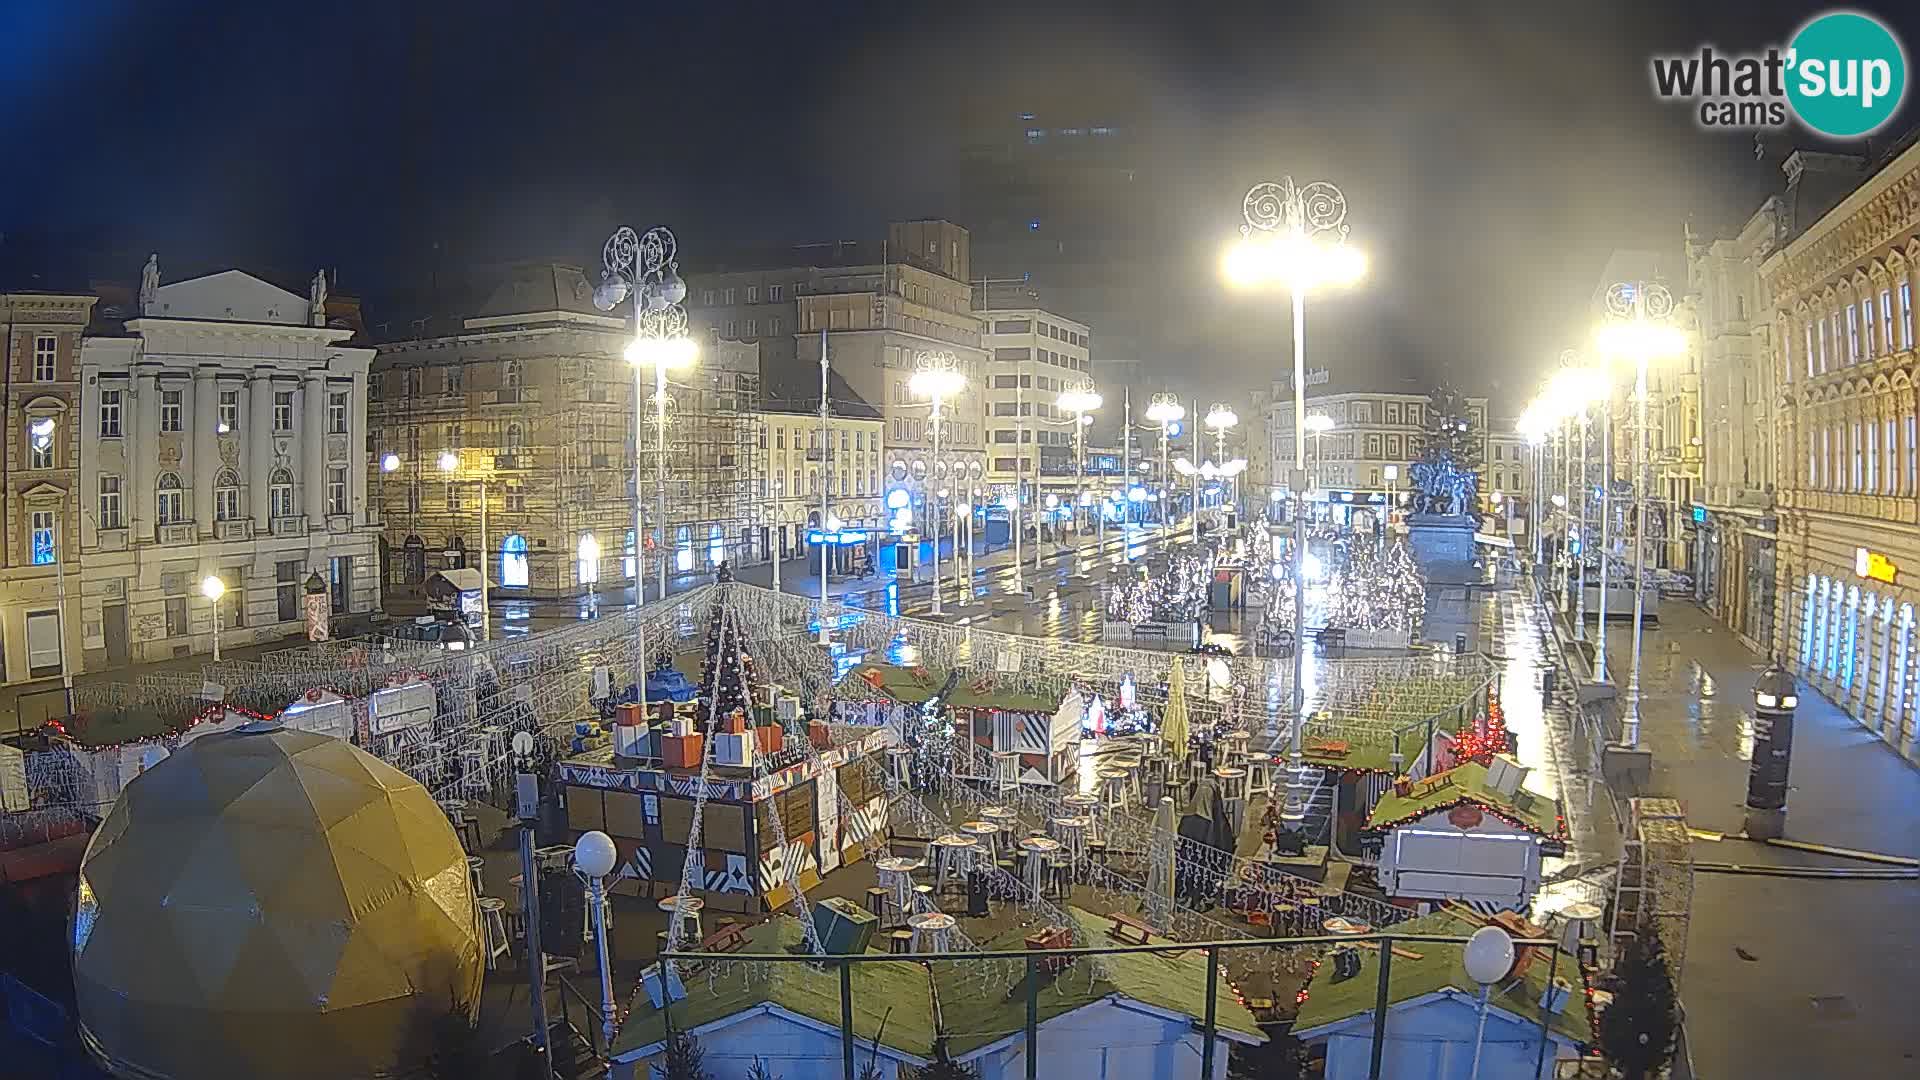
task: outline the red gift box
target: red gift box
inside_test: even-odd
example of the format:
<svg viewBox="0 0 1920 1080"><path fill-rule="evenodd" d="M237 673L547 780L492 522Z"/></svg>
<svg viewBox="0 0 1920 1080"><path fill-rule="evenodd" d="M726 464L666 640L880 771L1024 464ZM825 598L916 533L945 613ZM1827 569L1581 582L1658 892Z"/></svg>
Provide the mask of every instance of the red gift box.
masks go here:
<svg viewBox="0 0 1920 1080"><path fill-rule="evenodd" d="M698 734L683 736L667 736L661 740L661 754L665 767L671 769L689 769L698 768L702 760L704 748L704 737Z"/></svg>
<svg viewBox="0 0 1920 1080"><path fill-rule="evenodd" d="M778 726L762 726L753 729L756 737L756 750L763 755L775 753L781 750L784 744L784 730Z"/></svg>
<svg viewBox="0 0 1920 1080"><path fill-rule="evenodd" d="M829 749L831 745L830 733L828 725L825 721L813 720L808 722L808 737L813 746L819 750Z"/></svg>
<svg viewBox="0 0 1920 1080"><path fill-rule="evenodd" d="M642 710L638 703L630 702L616 705L615 712L615 723L624 726L640 726L643 722L643 715Z"/></svg>
<svg viewBox="0 0 1920 1080"><path fill-rule="evenodd" d="M741 710L737 709L728 713L721 718L721 731L728 734L744 734L747 730L746 717Z"/></svg>

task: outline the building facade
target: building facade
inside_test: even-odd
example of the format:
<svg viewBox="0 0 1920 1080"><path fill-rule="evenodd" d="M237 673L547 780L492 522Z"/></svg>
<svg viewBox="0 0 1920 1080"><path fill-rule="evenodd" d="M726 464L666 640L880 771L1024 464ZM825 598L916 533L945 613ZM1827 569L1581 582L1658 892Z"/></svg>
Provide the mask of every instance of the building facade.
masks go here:
<svg viewBox="0 0 1920 1080"><path fill-rule="evenodd" d="M877 530L886 527L886 511L880 490L885 422L878 411L844 390L830 391L831 406L824 433L816 396L812 401L766 402L758 419L766 442L767 474L759 481L772 531L770 542L787 559L806 553L806 532L821 527L823 504L827 514L848 529Z"/></svg>
<svg viewBox="0 0 1920 1080"><path fill-rule="evenodd" d="M82 647L88 669L164 659L211 649L216 613L199 588L205 576L218 576L227 586L216 616L222 640L230 644L278 639L302 629L305 585L314 574L327 586L333 619L376 609L378 510L368 496L367 373L374 350L349 345L354 329L328 324L323 283L304 298L236 269L161 286L155 261L140 292L139 313L118 332L87 338L81 349L78 425L86 426L79 466Z"/></svg>
<svg viewBox="0 0 1920 1080"><path fill-rule="evenodd" d="M580 267L537 262L511 268L457 334L382 343L373 370L374 484L385 517L386 583L403 594L418 589L436 569L476 565L484 556L490 587L507 595L575 596L628 587L635 574L635 431L639 421L639 499L646 530L640 542L651 582L663 556L673 572L705 572L716 559L763 562L772 538L763 502L758 345L706 339L693 368L669 373L665 454L661 449L652 371L636 371L623 358L632 333L628 319L592 307L592 285ZM660 551L658 532L663 480L668 550Z"/></svg>
<svg viewBox="0 0 1920 1080"><path fill-rule="evenodd" d="M1336 494L1396 493L1410 490L1409 467L1420 456L1430 398L1425 394L1363 392L1347 392L1308 396L1306 406L1307 416L1326 415L1332 423L1323 433L1310 430L1306 440L1308 476L1315 489ZM1290 391L1276 391L1268 410L1271 454L1277 473L1284 477L1294 459L1294 406ZM1468 423L1482 434L1481 491L1487 495L1494 471L1494 448L1502 448L1498 472L1507 476L1515 467L1507 459L1507 442L1489 432L1487 398L1467 398Z"/></svg>
<svg viewBox="0 0 1920 1080"><path fill-rule="evenodd" d="M79 407L82 342L96 301L92 296L30 293L0 294L0 323L6 327L7 394L4 445L0 445L0 474L8 479L0 515L7 523L0 545L0 681L11 682L58 676L78 669L81 623L79 462L86 439Z"/></svg>
<svg viewBox="0 0 1920 1080"><path fill-rule="evenodd" d="M997 307L980 311L985 330L983 344L987 354L984 426L989 447L986 480L998 497L1019 490L1028 498L1053 494L1062 500L1077 496L1079 487L1077 425L1078 415L1059 407L1062 391L1094 388L1089 327L1038 307Z"/></svg>
<svg viewBox="0 0 1920 1080"><path fill-rule="evenodd" d="M1697 598L1753 648L1764 652L1772 648L1777 549L1776 544L1773 326L1761 288L1759 266L1781 243L1788 223L1782 198L1769 198L1734 235L1718 237L1687 235L1688 303L1697 333L1700 363L1701 477L1695 492L1693 557Z"/></svg>
<svg viewBox="0 0 1920 1080"><path fill-rule="evenodd" d="M1771 318L1779 448L1776 477L1779 527L1774 651L1821 691L1909 758L1916 757L1916 684L1920 682L1920 641L1915 634L1916 573L1920 573L1920 428L1916 416L1915 292L1920 292L1920 145L1909 145L1817 219L1793 222L1798 234L1763 260L1758 271ZM1789 183L1795 182L1795 166L1819 165L1797 157L1788 162Z"/></svg>

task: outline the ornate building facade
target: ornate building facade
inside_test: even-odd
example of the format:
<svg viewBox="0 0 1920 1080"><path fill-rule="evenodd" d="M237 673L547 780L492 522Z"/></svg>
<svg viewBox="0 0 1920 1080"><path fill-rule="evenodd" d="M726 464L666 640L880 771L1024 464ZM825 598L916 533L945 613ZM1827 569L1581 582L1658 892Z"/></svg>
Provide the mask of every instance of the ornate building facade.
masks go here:
<svg viewBox="0 0 1920 1080"><path fill-rule="evenodd" d="M1920 146L1911 144L1762 263L1759 275L1772 312L1779 446L1777 465L1780 552L1774 651L1829 697L1909 758L1916 756L1920 639L1914 624L1920 595L1920 418L1916 414L1916 292L1920 292Z"/></svg>
<svg viewBox="0 0 1920 1080"><path fill-rule="evenodd" d="M236 269L161 286L157 262L149 262L136 316L117 331L87 338L81 348L79 407L73 423L85 429L79 464L82 644L87 668L157 660L210 649L217 616L199 586L210 575L226 584L217 619L227 644L276 640L302 629L305 585L315 573L328 588L335 617L372 611L377 605L377 511L367 498L367 373L374 350L348 345L356 330L328 323L324 278L304 298Z"/></svg>

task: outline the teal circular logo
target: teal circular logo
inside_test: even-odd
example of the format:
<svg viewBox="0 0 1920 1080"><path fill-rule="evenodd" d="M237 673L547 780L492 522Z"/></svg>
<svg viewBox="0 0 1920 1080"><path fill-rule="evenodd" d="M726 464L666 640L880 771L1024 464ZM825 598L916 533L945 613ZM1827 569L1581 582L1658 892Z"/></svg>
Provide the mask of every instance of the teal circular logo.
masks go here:
<svg viewBox="0 0 1920 1080"><path fill-rule="evenodd" d="M1802 27L1790 43L1786 92L1791 106L1802 122L1818 133L1836 137L1854 137L1874 132L1890 118L1903 98L1906 81L1906 60L1900 43L1884 25L1872 17L1854 12L1834 12L1817 17Z"/></svg>

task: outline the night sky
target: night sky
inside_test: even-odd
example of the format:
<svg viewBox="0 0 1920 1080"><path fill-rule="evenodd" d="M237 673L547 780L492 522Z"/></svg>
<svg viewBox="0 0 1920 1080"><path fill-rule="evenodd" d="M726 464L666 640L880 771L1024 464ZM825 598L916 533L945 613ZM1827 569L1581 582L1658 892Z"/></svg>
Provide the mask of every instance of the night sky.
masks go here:
<svg viewBox="0 0 1920 1080"><path fill-rule="evenodd" d="M1054 5L775 4L369 3L16 3L0 6L0 229L14 280L25 261L63 272L133 278L147 250L158 250L169 279L225 265L267 269L295 283L322 265L338 269L340 290L366 296L370 323L437 269L532 256L594 265L601 240L618 223L672 225L690 271L708 254L822 239L878 238L888 218L945 215L967 225L982 196L962 186L964 148L1017 131L1018 115L1119 126L1136 161L1139 195L1127 212L1075 221L1071 242L1131 261L1113 306L1155 313L1144 366L1177 390L1207 395L1264 383L1287 350L1284 312L1221 288L1216 266L1249 183L1285 174L1340 183L1373 269L1363 287L1310 309L1310 361L1353 383L1428 382L1448 374L1471 390L1518 399L1561 347L1580 340L1603 262L1614 247L1678 249L1685 221L1707 232L1738 224L1780 180L1779 159L1794 145L1860 152L1795 133L1773 135L1758 162L1751 133L1703 133L1686 106L1655 101L1646 70L1649 54L1782 43L1817 4L1462 4ZM1912 93L1879 145L1919 118ZM1920 19L1893 17L1908 42L1920 41Z"/></svg>

